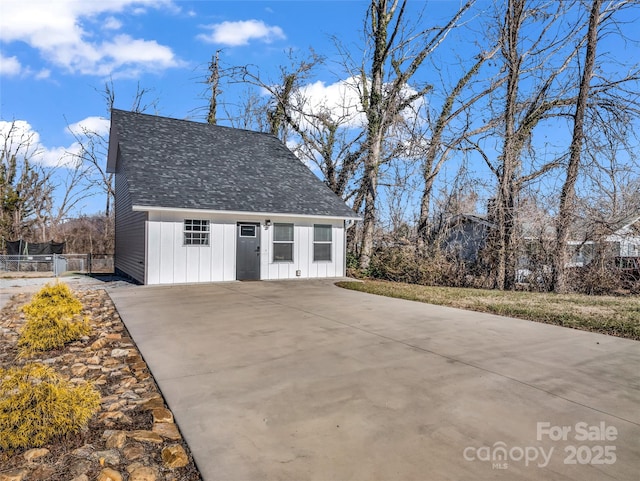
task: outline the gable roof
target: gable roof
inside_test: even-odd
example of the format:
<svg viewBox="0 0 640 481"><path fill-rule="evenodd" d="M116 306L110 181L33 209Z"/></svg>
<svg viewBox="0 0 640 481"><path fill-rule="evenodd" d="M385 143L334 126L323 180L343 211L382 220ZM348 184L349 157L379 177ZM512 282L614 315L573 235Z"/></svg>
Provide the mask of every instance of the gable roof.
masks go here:
<svg viewBox="0 0 640 481"><path fill-rule="evenodd" d="M626 217L622 219L613 226L611 230L615 233L618 233L620 231L626 230L639 221L640 221L640 214L637 213Z"/></svg>
<svg viewBox="0 0 640 481"><path fill-rule="evenodd" d="M551 224L539 221L535 219L528 218L520 221L519 226L521 236L525 239L533 239L550 238L555 235L555 227ZM477 224L492 230L498 227L497 223L480 214L463 213L450 217L446 222L447 227L452 228L459 225L467 223Z"/></svg>
<svg viewBox="0 0 640 481"><path fill-rule="evenodd" d="M123 111L114 109L111 114L111 127L109 149L108 172L115 172L118 160L118 174L122 170L126 177L133 207L143 210L154 208L244 212L320 216L350 219L359 217L301 162L279 139L269 134L195 122Z"/></svg>
<svg viewBox="0 0 640 481"><path fill-rule="evenodd" d="M486 227L492 229L498 227L495 223L489 220L485 217L477 214L467 213L463 213L461 214L457 214L450 217L446 220L446 225L450 228L460 224L467 223L473 223L485 226Z"/></svg>

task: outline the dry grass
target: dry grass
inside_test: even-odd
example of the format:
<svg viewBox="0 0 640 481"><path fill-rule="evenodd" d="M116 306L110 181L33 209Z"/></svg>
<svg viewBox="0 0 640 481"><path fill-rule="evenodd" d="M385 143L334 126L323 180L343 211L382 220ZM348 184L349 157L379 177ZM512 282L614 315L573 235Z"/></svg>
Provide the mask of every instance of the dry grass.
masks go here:
<svg viewBox="0 0 640 481"><path fill-rule="evenodd" d="M338 282L339 287L375 294L440 305L519 318L622 337L631 339L640 340L640 296L617 297L609 296L590 296L575 294L560 295L549 293L511 292L475 289L425 286L381 281L367 280L363 282Z"/></svg>

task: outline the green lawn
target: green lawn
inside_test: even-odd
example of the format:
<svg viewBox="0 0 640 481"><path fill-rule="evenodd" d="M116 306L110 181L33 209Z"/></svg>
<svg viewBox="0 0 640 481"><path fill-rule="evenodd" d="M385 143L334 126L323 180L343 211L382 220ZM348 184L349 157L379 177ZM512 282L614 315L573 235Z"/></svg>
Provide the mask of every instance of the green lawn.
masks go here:
<svg viewBox="0 0 640 481"><path fill-rule="evenodd" d="M602 333L631 339L640 340L640 296L619 297L607 296L590 296L575 294L562 295L547 293L518 292L459 288L436 287L381 281L367 280L363 282L350 281L338 282L339 287L380 295L470 310L496 314Z"/></svg>

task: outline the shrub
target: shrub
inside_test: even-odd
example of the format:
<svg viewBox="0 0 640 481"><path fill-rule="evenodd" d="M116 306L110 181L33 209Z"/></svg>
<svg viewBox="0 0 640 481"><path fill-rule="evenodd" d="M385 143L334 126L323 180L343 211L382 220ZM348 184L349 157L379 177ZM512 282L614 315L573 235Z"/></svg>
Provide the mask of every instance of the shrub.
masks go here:
<svg viewBox="0 0 640 481"><path fill-rule="evenodd" d="M574 269L570 271L569 280L570 285L576 292L591 295L601 295L614 294L622 290L624 286L621 272L611 265L593 263L585 267Z"/></svg>
<svg viewBox="0 0 640 481"><path fill-rule="evenodd" d="M77 432L88 423L89 419L97 412L100 405L100 394L89 384L74 386L59 377L54 370L41 364L26 364L20 368L0 369L0 449L6 450L41 447L53 438Z"/></svg>
<svg viewBox="0 0 640 481"><path fill-rule="evenodd" d="M26 305L22 308L26 315L30 318L46 315L52 317L62 317L80 314L82 310L82 305L69 288L67 284L58 282L54 284L47 284L34 295L30 303Z"/></svg>
<svg viewBox="0 0 640 481"><path fill-rule="evenodd" d="M365 273L368 277L398 282L413 283L415 284L428 283L427 278L429 274L424 268L419 259L411 249L396 247L388 247L376 250L372 256L368 271Z"/></svg>
<svg viewBox="0 0 640 481"><path fill-rule="evenodd" d="M18 345L21 350L21 355L25 356L40 351L44 351L59 348L90 333L90 328L87 321L81 317L82 305L66 284L58 283L53 285L47 285L34 295L32 301L22 308L27 320L20 334Z"/></svg>
<svg viewBox="0 0 640 481"><path fill-rule="evenodd" d="M357 254L353 252L349 251L346 254L346 265L347 269L358 269L359 265L359 258Z"/></svg>
<svg viewBox="0 0 640 481"><path fill-rule="evenodd" d="M391 247L378 249L372 257L369 269L365 274L369 277L397 282L426 285L439 285L455 287L484 287L489 281L484 268L478 263L467 263L453 256L448 256L443 252L438 250L422 255L418 254L412 246L406 247Z"/></svg>

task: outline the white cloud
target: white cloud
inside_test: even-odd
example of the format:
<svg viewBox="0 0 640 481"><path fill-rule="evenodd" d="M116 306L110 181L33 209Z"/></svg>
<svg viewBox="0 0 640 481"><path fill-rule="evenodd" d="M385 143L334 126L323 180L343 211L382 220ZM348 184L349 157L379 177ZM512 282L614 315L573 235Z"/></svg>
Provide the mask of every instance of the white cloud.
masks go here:
<svg viewBox="0 0 640 481"><path fill-rule="evenodd" d="M244 21L226 21L221 23L204 26L212 32L205 34L201 34L196 37L208 43L220 44L230 46L239 46L248 45L250 41L257 40L266 43L270 43L278 39L285 39L286 37L282 29L277 26L270 26L259 20L252 19Z"/></svg>
<svg viewBox="0 0 640 481"><path fill-rule="evenodd" d="M40 80L49 78L51 74L51 71L48 69L43 69L39 71L35 76L36 79Z"/></svg>
<svg viewBox="0 0 640 481"><path fill-rule="evenodd" d="M4 146L12 153L18 155L24 155L28 156L33 154L37 149L39 145L39 134L33 130L31 126L28 122L23 120L7 121L0 120L0 140Z"/></svg>
<svg viewBox="0 0 640 481"><path fill-rule="evenodd" d="M9 151L20 159L25 158L34 163L37 163L45 167L74 167L78 157L81 152L81 145L77 142L73 142L67 147L62 146L48 147L42 144L39 133L25 120L5 121L0 120L0 140L4 144L5 139ZM81 125L85 122L89 125L100 126L100 118L96 117L90 117L72 125L77 126Z"/></svg>
<svg viewBox="0 0 640 481"><path fill-rule="evenodd" d="M46 167L58 167L73 168L77 165L82 149L80 145L76 141L67 147L63 147L43 148L35 158L37 162Z"/></svg>
<svg viewBox="0 0 640 481"><path fill-rule="evenodd" d="M16 56L6 57L0 52L0 76L9 77L27 77L32 76L37 80L41 80L49 78L51 73L49 69L42 69L36 73L28 66L23 66Z"/></svg>
<svg viewBox="0 0 640 481"><path fill-rule="evenodd" d="M159 44L155 41L135 39L125 34L114 36L111 41L105 42L92 51L87 51L85 56L69 60L70 64L75 65L77 71L84 74L94 74L102 76L110 75L114 78L135 76L144 71L161 71L165 69L182 65L181 61L177 60L170 48ZM100 59L96 63L84 62L90 55Z"/></svg>
<svg viewBox="0 0 640 481"><path fill-rule="evenodd" d="M352 77L330 84L320 81L305 85L300 88L293 100L298 103L304 113L311 116L328 115L333 122L343 127L350 128L361 128L365 126L367 121L361 102L362 80L356 77ZM417 121L417 113L424 104L424 99L416 99L400 114L409 122ZM416 94L416 90L410 87L404 87L400 94L403 99ZM370 88L370 80L366 79L367 88ZM298 119L305 125L305 119Z"/></svg>
<svg viewBox="0 0 640 481"><path fill-rule="evenodd" d="M111 58L116 62L120 64L133 63L141 62L159 64L162 66L170 66L175 63L174 55L170 48L160 45L155 41L134 39L127 35L118 35L110 42L104 43L102 47L102 52L105 57Z"/></svg>
<svg viewBox="0 0 640 481"><path fill-rule="evenodd" d="M123 27L122 26L122 22L120 21L116 18L112 16L111 16L107 18L106 18L102 26L103 29L108 30L118 30Z"/></svg>
<svg viewBox="0 0 640 481"><path fill-rule="evenodd" d="M22 70L22 66L18 59L14 56L10 57L6 57L0 53L0 76L5 76L9 77L12 76L16 76L20 74Z"/></svg>
<svg viewBox="0 0 640 481"><path fill-rule="evenodd" d="M304 111L308 114L316 115L321 114L329 115L333 121L344 126L359 127L365 125L366 118L363 113L358 89L360 80L353 77L328 85L321 81L303 86L299 91L300 97L299 101L304 103Z"/></svg>
<svg viewBox="0 0 640 481"><path fill-rule="evenodd" d="M328 119L340 129L345 138L349 138L354 128L357 132L366 127L367 120L361 102L362 79L355 76L329 84L319 81L304 85L297 90L293 96L294 112L301 110L304 115L293 113L301 128L313 132L324 128L317 119L321 118ZM313 149L301 145L299 137L291 137L288 142L288 147L315 173L321 176L317 161L321 160L321 154ZM407 138L405 130L392 128L387 133L387 137L400 145L405 145L404 155L409 156L414 155L415 141ZM416 116L419 108L424 105L424 99L416 99L411 105L399 114L409 123L420 121ZM405 87L400 94L405 99L416 94L415 90L410 87ZM370 88L370 79L365 79L368 88Z"/></svg>
<svg viewBox="0 0 640 481"><path fill-rule="evenodd" d="M100 135L104 135L108 133L110 128L110 122L107 118L95 116L90 116L78 122L69 125L67 130L74 135L79 136L84 136L88 132L96 133Z"/></svg>
<svg viewBox="0 0 640 481"><path fill-rule="evenodd" d="M85 26L101 20L101 15L125 12L140 7L172 7L172 0L124 0L90 1L64 0L46 1L2 0L3 4L0 20L0 41L5 43L24 42L40 52L41 57L52 64L66 69L71 72L92 75L120 74L130 70L158 71L182 65L171 49L152 40L135 39L127 35L120 35L113 39L97 39L98 32L85 30ZM113 29L120 27L119 21L110 15L104 22L103 27Z"/></svg>

